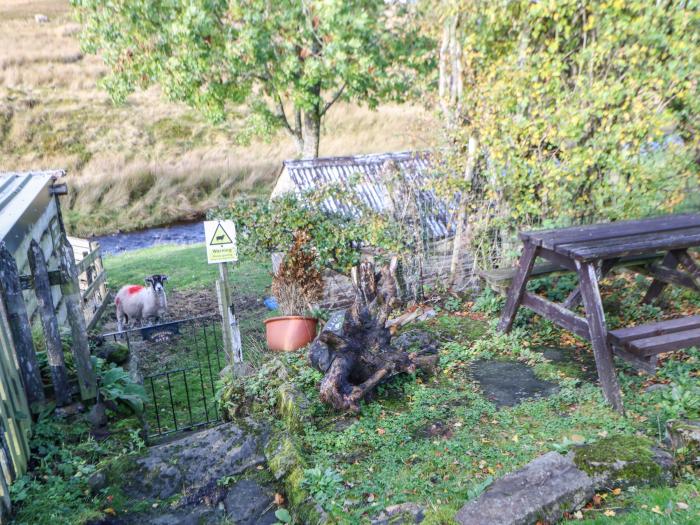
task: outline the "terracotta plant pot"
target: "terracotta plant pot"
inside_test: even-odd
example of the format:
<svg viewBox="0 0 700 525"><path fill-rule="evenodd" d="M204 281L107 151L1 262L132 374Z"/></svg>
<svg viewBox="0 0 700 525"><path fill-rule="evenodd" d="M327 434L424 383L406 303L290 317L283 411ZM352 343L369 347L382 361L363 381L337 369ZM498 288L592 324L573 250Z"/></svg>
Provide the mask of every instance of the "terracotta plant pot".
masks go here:
<svg viewBox="0 0 700 525"><path fill-rule="evenodd" d="M291 351L299 349L311 342L315 338L316 334L318 320L315 318L299 316L283 316L270 318L265 320L267 345L272 351Z"/></svg>

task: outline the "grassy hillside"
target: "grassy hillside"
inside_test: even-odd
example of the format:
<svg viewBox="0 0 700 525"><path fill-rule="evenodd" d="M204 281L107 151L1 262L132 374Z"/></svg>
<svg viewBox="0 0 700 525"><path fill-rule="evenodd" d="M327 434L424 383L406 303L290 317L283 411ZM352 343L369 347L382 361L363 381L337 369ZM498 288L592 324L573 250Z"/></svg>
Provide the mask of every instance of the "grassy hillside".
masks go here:
<svg viewBox="0 0 700 525"><path fill-rule="evenodd" d="M67 0L1 0L0 13L0 170L51 168L68 168L71 192L66 218L71 231L79 235L137 228L197 217L211 205L240 193L265 193L270 189L283 159L295 156L293 142L281 133L267 141L258 140L246 145L237 140L245 108L240 109L239 118L215 127L186 107L166 100L157 88L132 95L125 106L115 107L96 83L106 70L99 58L81 54L78 39L79 26L73 21ZM432 121L430 115L418 107L389 105L373 111L351 105L338 105L329 112L321 144L321 155L353 154L428 147ZM49 23L36 23L35 14L47 14Z"/></svg>

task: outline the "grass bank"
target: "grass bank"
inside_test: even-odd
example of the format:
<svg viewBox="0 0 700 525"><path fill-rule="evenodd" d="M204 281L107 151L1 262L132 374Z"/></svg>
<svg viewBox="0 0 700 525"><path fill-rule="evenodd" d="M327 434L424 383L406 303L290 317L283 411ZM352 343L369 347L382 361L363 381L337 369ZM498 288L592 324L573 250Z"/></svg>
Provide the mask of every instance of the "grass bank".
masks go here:
<svg viewBox="0 0 700 525"><path fill-rule="evenodd" d="M182 105L168 101L158 88L133 94L123 106L115 107L97 83L107 70L98 57L82 55L78 39L79 26L73 21L67 0L3 0L0 9L0 170L55 168L67 168L70 193L64 216L71 232L79 236L135 229L196 218L218 202L243 194L263 194L269 191L284 159L295 157L294 143L282 133L259 140L241 136L241 125L248 115L244 106L226 123L215 126ZM344 155L429 147L432 117L419 107L388 105L373 110L341 103L330 110L322 132L321 155ZM50 22L38 24L33 19L36 13L47 14Z"/></svg>

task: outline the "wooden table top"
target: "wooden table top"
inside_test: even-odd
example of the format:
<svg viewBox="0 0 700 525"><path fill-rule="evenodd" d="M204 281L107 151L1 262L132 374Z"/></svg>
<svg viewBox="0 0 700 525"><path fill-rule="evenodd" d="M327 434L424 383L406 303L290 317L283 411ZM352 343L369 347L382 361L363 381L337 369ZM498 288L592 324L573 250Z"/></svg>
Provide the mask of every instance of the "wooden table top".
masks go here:
<svg viewBox="0 0 700 525"><path fill-rule="evenodd" d="M523 232L519 235L522 240L550 250L569 258L581 261L589 261L637 255L700 246L700 214L678 214L645 219L588 225L568 228Z"/></svg>

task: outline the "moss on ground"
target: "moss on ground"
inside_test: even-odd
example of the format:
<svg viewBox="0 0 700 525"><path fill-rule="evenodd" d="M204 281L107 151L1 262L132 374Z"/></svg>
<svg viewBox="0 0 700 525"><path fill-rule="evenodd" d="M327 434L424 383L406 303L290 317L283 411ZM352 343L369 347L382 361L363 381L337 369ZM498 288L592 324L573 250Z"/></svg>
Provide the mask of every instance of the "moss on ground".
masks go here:
<svg viewBox="0 0 700 525"><path fill-rule="evenodd" d="M627 486L644 485L659 485L663 483L663 470L654 460L654 455L652 449L654 442L647 438L638 436L615 435L599 440L592 444L577 448L574 452L574 462L580 469L593 476L608 475L613 482Z"/></svg>

